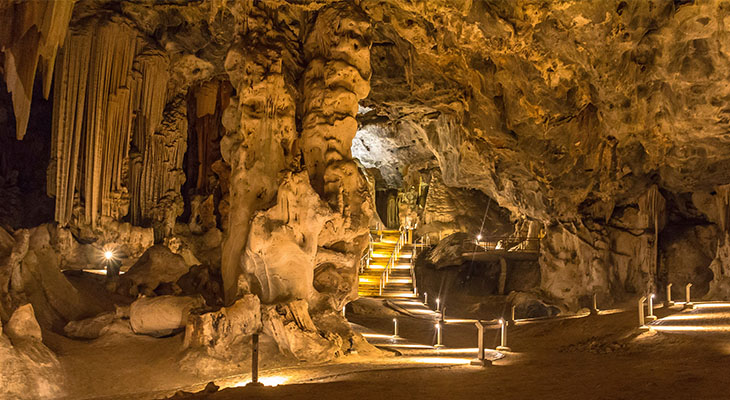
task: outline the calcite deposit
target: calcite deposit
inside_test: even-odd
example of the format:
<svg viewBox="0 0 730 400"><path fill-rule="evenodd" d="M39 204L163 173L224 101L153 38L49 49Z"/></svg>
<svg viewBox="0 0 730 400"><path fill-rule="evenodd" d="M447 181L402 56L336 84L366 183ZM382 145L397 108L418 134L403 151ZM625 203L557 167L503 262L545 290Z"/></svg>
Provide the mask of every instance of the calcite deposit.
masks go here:
<svg viewBox="0 0 730 400"><path fill-rule="evenodd" d="M40 328L76 338L104 337L114 306L132 306L132 331L159 337L186 329L186 351L218 359L259 332L286 358L309 361L329 360L365 346L340 315L342 308L357 298L358 273L373 231L403 228L414 241L428 246L448 237L454 254L421 257L447 269L461 262L464 244L488 237L511 247L522 243L535 257L514 268L526 276L507 282L505 262L488 266L490 294L537 304L541 310L576 310L590 305L593 295L608 306L673 287L677 296L686 283L693 283L696 297L730 299L730 84L730 4L725 0L685 1L659 0L554 1L442 0L215 0L193 1L79 0L75 1L8 0L0 4L0 73L6 92L0 97L0 200L0 322L6 324L18 308L30 303ZM105 251L119 261L124 274L112 282L103 277Z"/></svg>

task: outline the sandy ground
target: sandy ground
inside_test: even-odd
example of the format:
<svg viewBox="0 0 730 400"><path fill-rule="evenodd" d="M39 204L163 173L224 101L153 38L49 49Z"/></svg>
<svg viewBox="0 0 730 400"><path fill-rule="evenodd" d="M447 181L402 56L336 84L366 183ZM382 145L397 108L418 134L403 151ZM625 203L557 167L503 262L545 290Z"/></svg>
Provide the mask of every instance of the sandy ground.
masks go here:
<svg viewBox="0 0 730 400"><path fill-rule="evenodd" d="M362 399L406 398L431 399L724 399L730 398L730 375L726 372L730 361L730 335L676 334L637 331L637 313L633 310L602 315L518 325L510 331L510 344L514 351L487 368L461 365L421 368L415 363L408 369L386 369L350 373L303 384L291 384L274 387L226 389L214 394L201 394L194 398L229 399L339 399L344 397ZM444 332L446 347L475 347L476 328L468 326L447 326ZM432 323L405 319L401 324L401 335L425 341L432 339ZM352 320L367 326L381 326L385 332L392 322L383 318L350 316ZM497 337L495 329L487 332L488 343ZM658 310L657 315L664 316L678 311Z"/></svg>
<svg viewBox="0 0 730 400"><path fill-rule="evenodd" d="M329 399L354 398L359 400L396 398L444 399L730 399L730 335L724 333L670 332L642 332L638 331L636 309L602 315L519 324L509 330L509 345L514 350L490 367L483 368L462 364L469 360L462 355L450 358L394 356L391 352L380 358L349 356L324 365L294 365L274 369L265 367L261 374L265 381L278 380L279 386L259 388L236 387L209 394L200 394L184 398L239 399ZM225 377L197 377L180 370L177 362L182 341L181 335L163 339L124 335L103 337L94 341L76 341L49 334L46 340L58 356L66 372L69 398L150 399L172 396L177 390L200 391L210 379L223 388L248 382L247 365L241 368L241 373ZM433 321L399 316L400 335L414 342L433 344L435 333ZM472 325L447 325L444 329L445 351L431 356L447 355L452 348L472 348L476 346L476 328ZM377 333L388 334L392 332L392 315L360 315L349 313L348 319ZM497 328L489 328L485 334L487 347L496 347L499 339ZM678 309L658 309L657 313L660 317L679 313Z"/></svg>

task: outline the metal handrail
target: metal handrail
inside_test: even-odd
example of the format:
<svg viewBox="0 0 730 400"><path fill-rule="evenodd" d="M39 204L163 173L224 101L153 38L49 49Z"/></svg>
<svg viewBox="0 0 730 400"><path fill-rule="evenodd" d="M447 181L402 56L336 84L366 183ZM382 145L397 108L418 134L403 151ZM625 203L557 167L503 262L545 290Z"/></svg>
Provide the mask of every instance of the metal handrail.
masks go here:
<svg viewBox="0 0 730 400"><path fill-rule="evenodd" d="M410 265L411 263L411 267L410 269L412 282L414 291L414 295L418 296L417 284L416 280L415 267L415 262L417 251L415 245L412 250L412 255Z"/></svg>
<svg viewBox="0 0 730 400"><path fill-rule="evenodd" d="M505 236L501 237L486 237L479 240L473 239L467 239L462 241L462 247L474 246L475 250L479 249L486 252L491 251L531 252L539 252L541 240L538 238L534 238L511 236Z"/></svg>

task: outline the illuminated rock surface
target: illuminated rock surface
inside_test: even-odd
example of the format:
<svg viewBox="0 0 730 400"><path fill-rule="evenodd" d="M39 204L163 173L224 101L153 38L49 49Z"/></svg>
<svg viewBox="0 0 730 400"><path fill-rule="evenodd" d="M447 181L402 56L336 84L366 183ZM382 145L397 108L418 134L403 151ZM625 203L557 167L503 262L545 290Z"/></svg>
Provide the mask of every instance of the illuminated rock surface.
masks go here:
<svg viewBox="0 0 730 400"><path fill-rule="evenodd" d="M417 260L431 266L434 291L446 281L475 304L468 312L489 314L510 304L531 315L549 315L589 307L594 294L605 307L626 304L644 294L661 292L671 282L676 297L692 282L696 298L730 299L730 84L730 6L727 1L550 1L445 0L259 1L7 1L0 5L0 53L1 57L0 136L0 321L11 336L14 315L30 304L40 332L113 343L111 332L164 336L185 328L185 355L174 361L185 368L196 363L242 362L227 355L260 332L266 348L285 360L329 361L354 351L373 351L342 319L341 309L357 298L358 276L371 229L410 227L413 239L440 245ZM506 243L524 243L535 256L521 263L463 260L477 235ZM114 282L106 282L101 254L112 250L124 273ZM17 357L16 343L2 343L9 357ZM126 317L111 312L129 307Z"/></svg>

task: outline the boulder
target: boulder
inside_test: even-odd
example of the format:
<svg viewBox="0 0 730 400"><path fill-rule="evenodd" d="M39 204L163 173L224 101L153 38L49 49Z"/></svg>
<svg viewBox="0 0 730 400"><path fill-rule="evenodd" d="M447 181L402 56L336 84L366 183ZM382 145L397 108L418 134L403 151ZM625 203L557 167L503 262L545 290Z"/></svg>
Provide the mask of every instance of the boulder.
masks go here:
<svg viewBox="0 0 730 400"><path fill-rule="evenodd" d="M310 317L306 307L306 302L299 301L264 307L262 314L264 333L273 338L276 342L281 352L285 354L291 354L299 360L309 362L322 362L331 360L340 355L343 341L339 335L330 332L320 333L315 326Z"/></svg>
<svg viewBox="0 0 730 400"><path fill-rule="evenodd" d="M7 337L0 335L0 398L5 399L23 400L57 398L64 396L60 385L65 380L62 368L54 353L44 345L41 341L34 338L30 340L20 340L13 344Z"/></svg>
<svg viewBox="0 0 730 400"><path fill-rule="evenodd" d="M141 297L131 304L130 309L130 323L133 331L138 334L143 334L158 337L167 336L185 327L191 310L204 306L204 299L199 296L183 296L179 297L175 296L160 296L158 297Z"/></svg>
<svg viewBox="0 0 730 400"><path fill-rule="evenodd" d="M0 264L7 257L11 254L15 241L12 235L1 227L0 228Z"/></svg>
<svg viewBox="0 0 730 400"><path fill-rule="evenodd" d="M221 359L230 359L239 354L243 342L261 329L261 310L259 298L249 293L229 307L223 307L218 311L201 314L192 314L188 320L185 333L184 348L204 348L207 354L213 357Z"/></svg>
<svg viewBox="0 0 730 400"><path fill-rule="evenodd" d="M183 295L202 295L205 299L208 306L219 306L223 304L222 282L220 272L218 269L209 266L201 265L197 265L190 268L189 272L184 275L177 281L177 285L181 290Z"/></svg>
<svg viewBox="0 0 730 400"><path fill-rule="evenodd" d="M462 255L464 251L463 244L468 238L468 234L459 232L451 235L440 241L437 246L433 249L428 257L428 261L435 266L437 269L452 266L457 266L463 264Z"/></svg>
<svg viewBox="0 0 730 400"><path fill-rule="evenodd" d="M115 318L115 312L105 312L94 317L76 321L69 322L64 328L66 336L79 339L94 339L106 333Z"/></svg>
<svg viewBox="0 0 730 400"><path fill-rule="evenodd" d="M518 319L528 318L551 317L560 314L560 309L556 306L545 304L539 297L532 293L526 292L511 292L507 299L508 302L516 307L515 312L515 317Z"/></svg>
<svg viewBox="0 0 730 400"><path fill-rule="evenodd" d="M141 293L151 294L161 283L175 283L183 275L188 272L189 268L183 257L170 251L166 246L157 244L149 248L139 259L120 279L120 286L122 293L134 295Z"/></svg>
<svg viewBox="0 0 730 400"><path fill-rule="evenodd" d="M18 270L18 279L13 278L12 283L20 286L14 289L18 293L22 292L29 302L32 303L36 318L43 327L61 331L68 321L81 319L96 315L103 311L97 304L77 290L60 270L58 263L58 255L52 248L44 247L29 250L20 263Z"/></svg>
<svg viewBox="0 0 730 400"><path fill-rule="evenodd" d="M12 340L23 339L36 339L40 341L42 340L42 335L40 326L36 320L34 310L32 305L28 303L17 308L10 318L5 327L5 332Z"/></svg>

